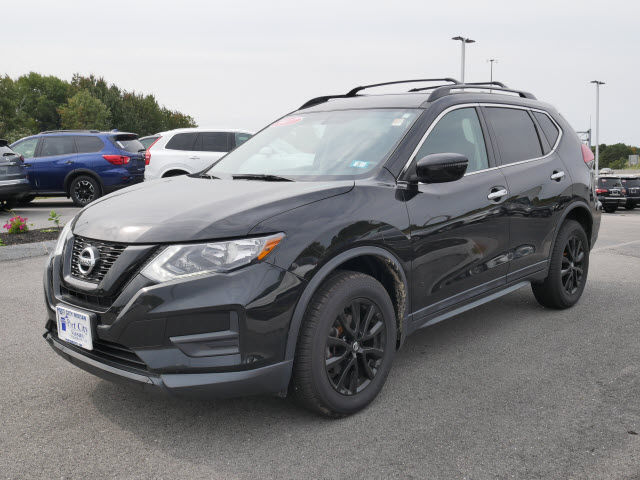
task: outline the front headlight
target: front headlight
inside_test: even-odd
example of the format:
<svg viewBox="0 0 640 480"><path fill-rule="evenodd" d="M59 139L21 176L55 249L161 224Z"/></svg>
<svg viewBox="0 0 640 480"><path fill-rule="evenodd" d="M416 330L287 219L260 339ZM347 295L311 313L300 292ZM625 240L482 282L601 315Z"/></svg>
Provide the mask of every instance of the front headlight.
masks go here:
<svg viewBox="0 0 640 480"><path fill-rule="evenodd" d="M71 234L71 225L74 219L71 219L64 227L59 236L56 245L54 252L54 257L62 254L65 245L68 238Z"/></svg>
<svg viewBox="0 0 640 480"><path fill-rule="evenodd" d="M261 260L269 254L285 236L282 232L271 236L202 244L180 245L169 246L143 269L142 274L148 278L159 283L186 277L208 273L229 271L257 260Z"/></svg>

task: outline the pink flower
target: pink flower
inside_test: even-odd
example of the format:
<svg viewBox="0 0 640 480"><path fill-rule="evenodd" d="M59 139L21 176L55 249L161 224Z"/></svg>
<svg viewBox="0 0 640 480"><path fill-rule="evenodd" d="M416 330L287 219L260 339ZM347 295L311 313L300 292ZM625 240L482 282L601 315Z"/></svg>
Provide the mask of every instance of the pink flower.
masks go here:
<svg viewBox="0 0 640 480"><path fill-rule="evenodd" d="M24 229L24 225L20 225L19 227L21 231L22 230Z"/></svg>

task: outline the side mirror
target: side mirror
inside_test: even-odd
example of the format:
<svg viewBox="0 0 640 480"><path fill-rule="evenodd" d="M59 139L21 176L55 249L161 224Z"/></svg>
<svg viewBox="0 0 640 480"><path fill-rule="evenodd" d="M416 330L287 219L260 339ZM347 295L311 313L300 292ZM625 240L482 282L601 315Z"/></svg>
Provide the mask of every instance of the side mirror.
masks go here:
<svg viewBox="0 0 640 480"><path fill-rule="evenodd" d="M425 156L418 161L416 167L417 180L424 183L442 183L456 181L463 177L466 171L469 162L467 157L463 155L454 153L439 153Z"/></svg>

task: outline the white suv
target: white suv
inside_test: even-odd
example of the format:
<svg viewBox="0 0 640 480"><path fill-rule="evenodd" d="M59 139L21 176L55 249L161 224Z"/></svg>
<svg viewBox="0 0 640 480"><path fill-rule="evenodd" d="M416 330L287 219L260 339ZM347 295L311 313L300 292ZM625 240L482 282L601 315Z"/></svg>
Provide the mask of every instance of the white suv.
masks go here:
<svg viewBox="0 0 640 480"><path fill-rule="evenodd" d="M241 130L201 128L185 128L159 133L160 137L147 149L145 157L145 180L195 173L207 167L227 153L243 143L252 136L252 132Z"/></svg>

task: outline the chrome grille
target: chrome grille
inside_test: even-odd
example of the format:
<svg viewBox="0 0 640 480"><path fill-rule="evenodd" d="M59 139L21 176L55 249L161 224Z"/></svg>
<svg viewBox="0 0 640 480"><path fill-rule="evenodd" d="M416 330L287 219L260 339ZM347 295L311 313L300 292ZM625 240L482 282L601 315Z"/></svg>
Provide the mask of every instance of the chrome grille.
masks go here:
<svg viewBox="0 0 640 480"><path fill-rule="evenodd" d="M120 255L125 250L126 245L104 242L75 236L74 240L71 261L71 276L77 279L88 282L97 284L101 281ZM78 259L81 253L85 248L91 246L97 248L99 252L99 258L93 270L87 275L83 275L78 268Z"/></svg>

